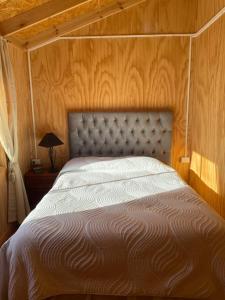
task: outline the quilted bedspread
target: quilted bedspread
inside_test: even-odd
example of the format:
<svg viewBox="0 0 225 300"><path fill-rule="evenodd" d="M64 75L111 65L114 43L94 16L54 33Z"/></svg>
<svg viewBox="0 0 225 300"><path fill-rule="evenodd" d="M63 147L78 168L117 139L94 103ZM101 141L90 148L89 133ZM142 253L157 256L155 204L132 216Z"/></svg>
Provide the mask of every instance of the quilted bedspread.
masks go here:
<svg viewBox="0 0 225 300"><path fill-rule="evenodd" d="M97 159L73 160L64 167L52 189L29 215L15 234L0 248L0 299L44 299L58 295L75 294L168 297L194 299L225 300L225 222L189 187L179 178L174 170L153 159L142 157L143 158Z"/></svg>

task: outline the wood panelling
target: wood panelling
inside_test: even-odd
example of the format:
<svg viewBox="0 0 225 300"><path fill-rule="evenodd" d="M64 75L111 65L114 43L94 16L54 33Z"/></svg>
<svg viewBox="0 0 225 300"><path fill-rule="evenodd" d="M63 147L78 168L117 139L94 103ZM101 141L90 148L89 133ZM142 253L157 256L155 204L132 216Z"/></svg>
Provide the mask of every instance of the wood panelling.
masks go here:
<svg viewBox="0 0 225 300"><path fill-rule="evenodd" d="M27 60L26 53L15 47L10 44L10 56L11 58L15 76L17 95L18 121L19 156L19 160L22 171L24 173L29 169L30 163L30 159L32 155L32 142L32 127L30 107L30 98L28 81ZM2 149L0 149L0 193L1 191L0 200L0 243L14 228L13 226L7 224L7 167L5 155Z"/></svg>
<svg viewBox="0 0 225 300"><path fill-rule="evenodd" d="M64 141L65 145L58 147L58 162L61 166L68 158L68 147L67 112L72 111L88 110L121 111L129 111L159 109L170 109L175 113L172 164L186 180L189 166L180 164L179 157L184 155L184 142L185 112L187 89L187 78L188 48L189 42L188 38L144 38L142 39L90 40L68 41L61 41L32 52L32 68L37 136L38 143L46 132L53 131ZM38 146L38 155L46 165L48 161L47 150Z"/></svg>
<svg viewBox="0 0 225 300"><path fill-rule="evenodd" d="M67 11L74 7L90 0L69 0L65 1L57 0L53 0L55 1L50 1L38 6L31 9L30 10L13 17L4 21L0 23L0 31L3 36L9 35L36 24L46 19L62 13Z"/></svg>
<svg viewBox="0 0 225 300"><path fill-rule="evenodd" d="M106 18L108 19L103 20L79 30L74 31L68 36L93 35L102 35L125 34L140 34L163 33L187 33L194 32L197 13L197 0L152 0L150 1L146 1L136 7L134 7L117 15Z"/></svg>
<svg viewBox="0 0 225 300"><path fill-rule="evenodd" d="M224 77L225 63L225 15L198 38L194 40L193 47L192 77L190 111L191 137L192 160L190 174L190 183L202 196L213 207L225 218L225 124L225 81Z"/></svg>
<svg viewBox="0 0 225 300"><path fill-rule="evenodd" d="M51 0L10 0L2 1L0 0L0 13L1 11L0 17L0 21L2 21L11 18L28 10L43 4Z"/></svg>
<svg viewBox="0 0 225 300"><path fill-rule="evenodd" d="M78 7L59 15L48 19L30 28L22 30L22 31L12 36L14 37L21 40L26 42L26 41L31 39L42 32L51 28L56 27L60 25L75 19L76 18L81 15L85 14L94 10L97 8L103 7L108 4L110 3L114 3L117 1L113 0L91 0Z"/></svg>
<svg viewBox="0 0 225 300"><path fill-rule="evenodd" d="M75 34L125 34L170 33L186 33L195 32L196 27L197 9L198 0L146 0L143 4L139 4L137 7L131 8L126 12L121 10L118 16L112 16L107 18L107 20L98 21L96 25L91 25L87 29L81 30L80 33L76 32ZM80 6L79 7L59 15L46 20L12 35L14 39L22 42L22 44L34 39L45 31L49 31L55 28L56 32L63 24L75 21L76 25L76 19L86 14L90 14L96 10L112 3L118 3L114 0L92 0ZM118 2L122 5L126 0ZM77 25L73 27L77 29Z"/></svg>
<svg viewBox="0 0 225 300"><path fill-rule="evenodd" d="M196 27L196 31L200 28L205 24L225 6L225 0L197 0L197 12Z"/></svg>
<svg viewBox="0 0 225 300"><path fill-rule="evenodd" d="M135 6L141 3L146 0L125 0L122 2L113 2L103 6L95 9L90 12L85 13L72 19L73 20L66 21L59 25L50 27L51 28L46 29L24 43L21 46L31 49L42 44L56 39L60 36L67 33L76 28L77 29L88 25L89 24L94 23L100 20L105 19L111 15L120 14L121 10L124 11L131 7Z"/></svg>
<svg viewBox="0 0 225 300"><path fill-rule="evenodd" d="M41 43L53 37L65 34L76 29L71 35L103 35L126 34L185 33L193 33L197 31L215 15L220 10L225 6L225 0L146 0L141 4L134 8L130 8L127 12L122 10L117 16L108 16L112 14L107 14L107 20L101 19L102 11L107 10L109 5L112 9L115 5L124 6L127 0L118 1L114 0L88 0L82 5L46 19L50 9L42 9L48 7L57 12L57 5L64 7L68 7L69 3L63 4L57 0L41 0L35 1L19 0L0 1L0 9L1 13L0 20L0 31L2 28L2 33L8 33L19 30L8 37L12 41L21 46L32 44ZM39 22L31 27L32 19ZM84 23L83 17L93 21ZM89 24L94 22L96 23L83 28L84 24ZM43 14L43 20L38 20L41 19L39 12ZM30 14L36 17L27 19ZM15 24L15 20L20 21ZM76 0L70 0L71 3ZM20 20L26 20L21 23Z"/></svg>

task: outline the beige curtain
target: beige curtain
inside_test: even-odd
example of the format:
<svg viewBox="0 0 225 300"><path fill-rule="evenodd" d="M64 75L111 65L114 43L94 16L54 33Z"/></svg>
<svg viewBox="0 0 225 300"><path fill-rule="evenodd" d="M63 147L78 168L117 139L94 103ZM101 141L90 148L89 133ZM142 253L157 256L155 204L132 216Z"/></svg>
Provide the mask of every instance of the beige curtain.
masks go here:
<svg viewBox="0 0 225 300"><path fill-rule="evenodd" d="M17 99L15 83L12 66L9 55L9 51L7 43L1 36L0 38L0 142L8 158L9 163L8 164L8 221L11 222L18 221L20 224L29 212L29 205L23 180L18 160L18 149L17 126ZM8 111L10 111L11 118L9 122Z"/></svg>

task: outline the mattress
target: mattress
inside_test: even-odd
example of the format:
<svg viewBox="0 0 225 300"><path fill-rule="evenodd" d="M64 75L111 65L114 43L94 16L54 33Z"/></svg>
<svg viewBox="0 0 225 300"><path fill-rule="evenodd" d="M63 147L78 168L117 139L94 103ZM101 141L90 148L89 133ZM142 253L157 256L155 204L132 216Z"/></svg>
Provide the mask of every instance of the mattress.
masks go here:
<svg viewBox="0 0 225 300"><path fill-rule="evenodd" d="M184 183L173 169L155 159L144 157L104 158L88 157L74 159L68 162L61 171L53 187L26 219L15 234L0 248L0 299L105 299L114 296L120 297L151 299L159 299L163 298L225 300L225 222L188 186Z"/></svg>

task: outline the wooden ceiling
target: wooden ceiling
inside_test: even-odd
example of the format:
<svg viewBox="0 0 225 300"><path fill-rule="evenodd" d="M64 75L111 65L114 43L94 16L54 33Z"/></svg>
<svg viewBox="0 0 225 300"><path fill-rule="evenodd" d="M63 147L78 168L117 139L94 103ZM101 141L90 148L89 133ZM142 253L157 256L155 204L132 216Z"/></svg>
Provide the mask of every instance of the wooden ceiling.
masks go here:
<svg viewBox="0 0 225 300"><path fill-rule="evenodd" d="M32 0L0 0L0 34L21 47L31 48L54 39L59 36L94 35L133 34L185 33L194 33L216 13L225 6L225 0L118 0Z"/></svg>

